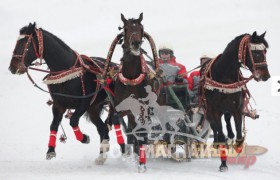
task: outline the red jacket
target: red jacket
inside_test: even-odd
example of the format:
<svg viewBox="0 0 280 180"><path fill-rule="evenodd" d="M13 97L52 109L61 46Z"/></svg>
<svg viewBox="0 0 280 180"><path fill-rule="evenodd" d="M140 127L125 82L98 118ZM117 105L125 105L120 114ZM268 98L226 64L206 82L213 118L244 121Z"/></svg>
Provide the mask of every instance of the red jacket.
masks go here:
<svg viewBox="0 0 280 180"><path fill-rule="evenodd" d="M193 90L194 84L194 82L193 77L196 76L200 76L200 71L194 71L189 75L188 79L189 87L190 90Z"/></svg>
<svg viewBox="0 0 280 180"><path fill-rule="evenodd" d="M184 79L188 80L187 71L184 65L180 64L181 63L176 62L176 57L173 56L169 61L164 61L160 59L159 60L159 64L162 64L167 63L173 66L179 67L177 68L179 69L177 73L177 74L182 76Z"/></svg>

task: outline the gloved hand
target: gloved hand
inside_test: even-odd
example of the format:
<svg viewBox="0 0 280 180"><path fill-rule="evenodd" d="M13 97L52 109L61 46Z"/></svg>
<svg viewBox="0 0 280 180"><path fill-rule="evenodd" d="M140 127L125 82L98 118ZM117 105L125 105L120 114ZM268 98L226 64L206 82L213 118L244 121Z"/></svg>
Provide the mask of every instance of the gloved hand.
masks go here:
<svg viewBox="0 0 280 180"><path fill-rule="evenodd" d="M183 77L179 75L178 74L175 78L175 82L180 83L184 82L183 81Z"/></svg>

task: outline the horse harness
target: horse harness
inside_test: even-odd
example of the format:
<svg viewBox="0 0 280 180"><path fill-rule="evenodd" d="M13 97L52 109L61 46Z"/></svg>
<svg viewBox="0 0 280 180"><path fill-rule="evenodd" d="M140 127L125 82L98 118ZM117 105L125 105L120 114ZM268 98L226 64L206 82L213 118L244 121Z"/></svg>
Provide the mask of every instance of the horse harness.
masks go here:
<svg viewBox="0 0 280 180"><path fill-rule="evenodd" d="M205 95L205 89L210 90L212 91L216 89L217 90L221 93L228 94L230 94L242 91L243 95L243 102L244 104L243 115L248 115L252 118L254 119L252 112L254 111L250 110L249 109L248 105L252 109L250 104L249 101L251 97L251 95L249 91L246 86L246 85L250 80L254 78L255 73L257 67L266 66L267 66L266 59L259 63L255 63L254 59L253 58L252 51L257 50L262 50L264 54L265 52L265 46L262 44L256 44L250 43L250 35L245 35L242 39L239 45L238 54L239 64L240 62L242 67L246 68L246 51L248 48L249 52L250 58L252 65L253 74L248 78L243 77L243 76L240 70L239 72L238 81L230 84L224 84L213 80L211 72L212 66L221 55L221 54L216 57L209 62L202 71L201 76L200 83L200 90L201 95L199 98L199 107L200 107L204 106L204 110L206 114L207 108L207 103ZM244 127L245 128L245 122L243 119ZM245 134L245 130L244 128L243 131ZM204 120L202 121L205 121L205 117Z"/></svg>
<svg viewBox="0 0 280 180"><path fill-rule="evenodd" d="M37 49L35 44L34 39L31 32L30 36L29 34L23 34L18 36L17 42L15 47L17 47L17 45L19 41L20 40L27 37L28 39L24 47L23 52L21 55L15 54L15 49L12 56L12 57L16 58L20 60L22 64L24 64L26 55L28 51L29 44L32 42L33 46L35 51L36 57L40 59L40 65L42 64L43 56L44 47L43 46L43 35L41 29L37 29L37 27L35 30L38 41L38 46L39 48Z"/></svg>
<svg viewBox="0 0 280 180"><path fill-rule="evenodd" d="M102 73L103 69L95 62L92 59L85 55L80 55L75 51L73 49L73 51L77 57L74 65L68 69L54 72L40 69L36 68L29 67L29 69L49 73L42 81L46 84L55 84L62 83L77 77L80 77L81 79L82 86L83 96L86 96L85 88L82 76L87 71L91 73L96 74ZM39 29L35 28L36 35L38 40L38 48L37 50L36 45L33 37L32 34L23 34L18 37L16 45L16 47L19 41L19 40L27 37L28 39L24 47L23 53L21 55L15 54L15 50L13 53L13 57L18 59L20 60L22 64L24 64L26 55L27 55L29 44L32 42L35 51L36 57L40 59L40 63L35 63L35 65L42 65L44 47L43 44L43 34L41 29ZM28 70L26 70L27 75L30 80L34 85L36 84L28 72ZM96 92L100 92L100 82L96 81L97 85L96 88ZM90 102L90 104L92 104L96 98L96 97L98 93L95 93L92 98ZM85 64L84 60L88 62L88 63L92 65Z"/></svg>

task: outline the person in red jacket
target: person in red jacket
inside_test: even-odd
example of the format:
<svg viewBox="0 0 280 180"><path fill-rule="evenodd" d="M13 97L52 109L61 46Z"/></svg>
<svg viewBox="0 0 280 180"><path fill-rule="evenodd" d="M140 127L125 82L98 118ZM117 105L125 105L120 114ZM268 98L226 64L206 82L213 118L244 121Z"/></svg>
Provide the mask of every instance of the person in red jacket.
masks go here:
<svg viewBox="0 0 280 180"><path fill-rule="evenodd" d="M193 92L194 88L198 88L196 86L198 85L200 77L200 70L196 70L198 71L194 71L189 75L188 80L189 90L192 90ZM200 57L200 65L201 65L210 60L213 58L212 55L208 55L204 54Z"/></svg>
<svg viewBox="0 0 280 180"><path fill-rule="evenodd" d="M174 55L174 51L172 45L168 43L164 43L159 46L159 58L160 56L159 63L160 67L163 71L163 73L165 77L168 82L187 82L188 78L187 73L185 66L177 62L176 63L176 58Z"/></svg>

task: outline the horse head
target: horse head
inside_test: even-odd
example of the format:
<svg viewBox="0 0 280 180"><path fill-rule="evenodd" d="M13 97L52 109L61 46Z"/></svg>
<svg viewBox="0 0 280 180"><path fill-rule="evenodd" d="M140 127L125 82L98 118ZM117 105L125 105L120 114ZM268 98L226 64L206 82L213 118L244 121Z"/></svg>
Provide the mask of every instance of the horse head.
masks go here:
<svg viewBox="0 0 280 180"><path fill-rule="evenodd" d="M29 23L29 25L24 27L20 29L20 35L18 36L14 51L13 50L13 55L10 64L9 69L12 74L18 73L16 74L23 74L27 71L27 67L31 65L31 63L39 57L35 43L35 41L39 42L38 41L37 34L38 29L36 27L36 23L34 22L33 24Z"/></svg>
<svg viewBox="0 0 280 180"><path fill-rule="evenodd" d="M123 48L128 51L129 51L134 55L139 56L140 54L140 50L142 42L142 39L144 35L144 29L142 24L141 23L141 22L143 18L143 13L141 13L138 19L126 19L122 13L121 16L121 20L123 21L124 25L123 27L124 31L124 41Z"/></svg>
<svg viewBox="0 0 280 180"><path fill-rule="evenodd" d="M249 68L253 75L255 80L258 81L266 81L270 78L270 74L268 70L266 59L266 54L268 46L268 44L264 37L265 37L266 32L260 35L257 35L256 30L248 39L248 51L246 51L246 54L244 59L245 61L245 65Z"/></svg>

